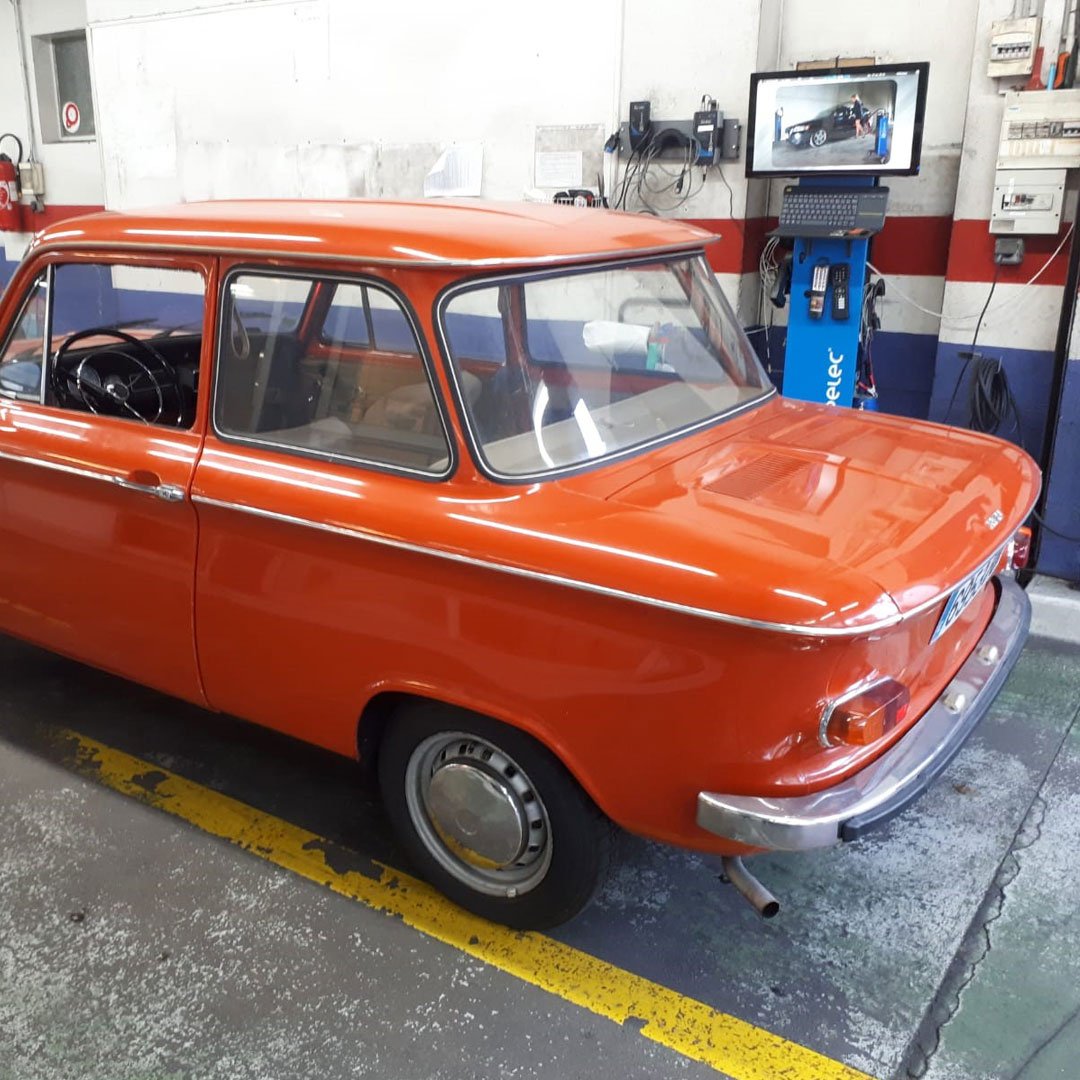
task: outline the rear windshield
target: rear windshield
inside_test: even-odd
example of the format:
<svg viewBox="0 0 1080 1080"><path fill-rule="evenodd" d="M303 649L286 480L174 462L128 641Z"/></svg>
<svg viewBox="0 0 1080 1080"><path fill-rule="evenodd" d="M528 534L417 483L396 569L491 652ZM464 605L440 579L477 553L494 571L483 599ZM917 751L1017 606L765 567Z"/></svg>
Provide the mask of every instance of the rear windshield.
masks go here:
<svg viewBox="0 0 1080 1080"><path fill-rule="evenodd" d="M460 397L477 450L492 474L515 479L538 477L603 459L711 422L770 394L773 389L703 257L690 257L478 284L455 292L441 306L441 320Z"/></svg>

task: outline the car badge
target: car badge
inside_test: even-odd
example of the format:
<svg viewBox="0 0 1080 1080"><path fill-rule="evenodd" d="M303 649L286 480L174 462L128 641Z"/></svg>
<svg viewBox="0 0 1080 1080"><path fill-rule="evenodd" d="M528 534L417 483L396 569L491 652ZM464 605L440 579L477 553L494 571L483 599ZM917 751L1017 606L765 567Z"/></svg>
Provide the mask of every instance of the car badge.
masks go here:
<svg viewBox="0 0 1080 1080"><path fill-rule="evenodd" d="M997 528L1003 520L1003 513L999 508L986 518L985 523L986 527L992 530Z"/></svg>

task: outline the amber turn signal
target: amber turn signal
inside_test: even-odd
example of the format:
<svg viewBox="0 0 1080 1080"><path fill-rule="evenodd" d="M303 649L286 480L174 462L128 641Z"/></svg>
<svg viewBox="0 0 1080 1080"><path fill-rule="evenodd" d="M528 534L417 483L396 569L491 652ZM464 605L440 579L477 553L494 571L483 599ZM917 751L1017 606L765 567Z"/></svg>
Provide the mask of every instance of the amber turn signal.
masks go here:
<svg viewBox="0 0 1080 1080"><path fill-rule="evenodd" d="M829 745L844 744L858 746L869 745L880 739L905 719L910 703L910 695L906 686L891 678L886 678L859 691L837 703L827 714L823 732L825 742Z"/></svg>

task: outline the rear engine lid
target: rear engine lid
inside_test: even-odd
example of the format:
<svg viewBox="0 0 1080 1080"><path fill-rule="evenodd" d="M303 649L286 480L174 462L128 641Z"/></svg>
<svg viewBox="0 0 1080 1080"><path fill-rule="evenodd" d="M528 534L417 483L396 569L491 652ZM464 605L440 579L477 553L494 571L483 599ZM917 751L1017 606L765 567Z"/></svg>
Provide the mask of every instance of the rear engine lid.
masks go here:
<svg viewBox="0 0 1080 1080"><path fill-rule="evenodd" d="M1039 490L1039 471L1030 457L1014 445L992 437L928 423L778 399L759 423L699 448L607 494L607 498L638 509L650 509L715 534L729 557L733 548L746 554L746 564L760 569L765 558L771 559L780 575L813 557L820 576L851 571L878 584L904 614L942 596L1004 545L1029 512Z"/></svg>

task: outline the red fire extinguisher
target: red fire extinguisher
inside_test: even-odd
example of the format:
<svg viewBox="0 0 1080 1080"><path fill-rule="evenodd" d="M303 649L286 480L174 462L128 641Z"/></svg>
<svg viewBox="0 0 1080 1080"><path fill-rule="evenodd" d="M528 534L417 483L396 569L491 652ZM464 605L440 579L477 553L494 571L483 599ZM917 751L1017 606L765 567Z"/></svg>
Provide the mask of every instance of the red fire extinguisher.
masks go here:
<svg viewBox="0 0 1080 1080"><path fill-rule="evenodd" d="M0 135L0 141L7 138L14 139L18 147L17 158L14 163L5 153L0 153L0 231L20 231L20 223L18 166L22 157L22 145L18 137L10 133Z"/></svg>

